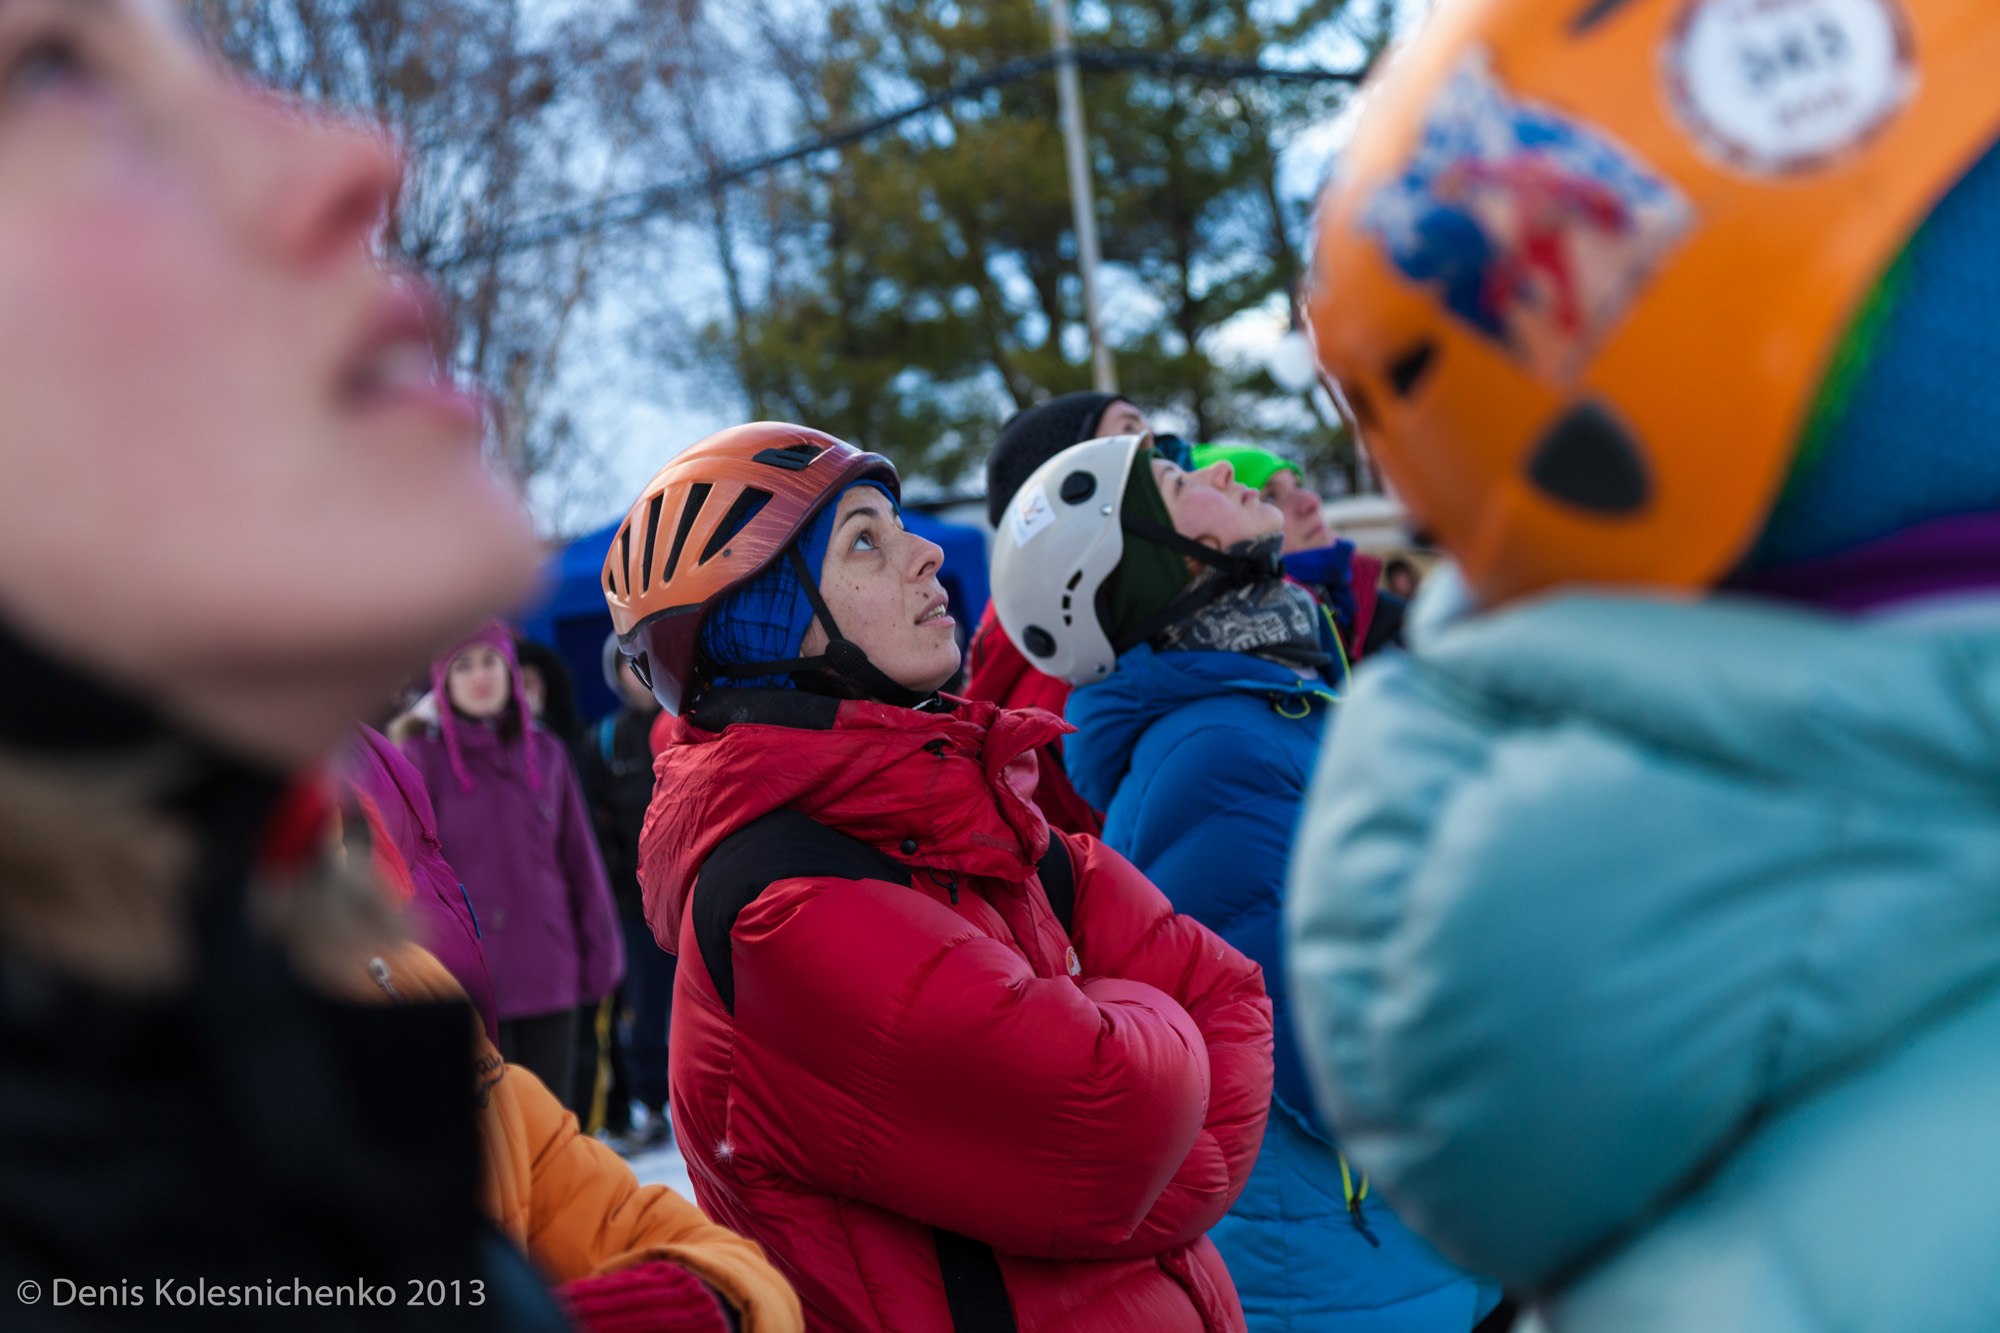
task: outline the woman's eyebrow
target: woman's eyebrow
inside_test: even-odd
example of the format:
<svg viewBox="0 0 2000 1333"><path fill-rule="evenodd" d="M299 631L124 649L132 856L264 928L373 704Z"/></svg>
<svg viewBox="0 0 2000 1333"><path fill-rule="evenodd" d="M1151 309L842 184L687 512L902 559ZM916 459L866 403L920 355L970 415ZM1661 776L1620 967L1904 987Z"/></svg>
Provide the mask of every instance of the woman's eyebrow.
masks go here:
<svg viewBox="0 0 2000 1333"><path fill-rule="evenodd" d="M836 527L843 526L856 517L865 516L878 519L882 517L881 512L873 506L868 504L861 504L840 517Z"/></svg>

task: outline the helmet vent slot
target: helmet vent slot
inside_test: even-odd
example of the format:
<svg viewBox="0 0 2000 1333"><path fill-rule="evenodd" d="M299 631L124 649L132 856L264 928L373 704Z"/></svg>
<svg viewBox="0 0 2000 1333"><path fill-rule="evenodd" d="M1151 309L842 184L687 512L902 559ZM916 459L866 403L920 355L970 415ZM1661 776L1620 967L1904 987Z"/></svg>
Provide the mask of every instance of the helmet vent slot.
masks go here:
<svg viewBox="0 0 2000 1333"><path fill-rule="evenodd" d="M823 450L822 446L802 442L780 448L765 449L754 455L753 461L793 472L804 471Z"/></svg>
<svg viewBox="0 0 2000 1333"><path fill-rule="evenodd" d="M620 556L620 565L625 572L625 595L630 596L631 529L629 521L622 526L619 534Z"/></svg>
<svg viewBox="0 0 2000 1333"><path fill-rule="evenodd" d="M1581 36L1629 5L1632 0L1589 0L1570 21L1569 30L1572 36Z"/></svg>
<svg viewBox="0 0 2000 1333"><path fill-rule="evenodd" d="M1552 498L1600 516L1624 517L1643 509L1651 497L1651 483L1642 452L1625 427L1597 403L1584 403L1565 415L1542 439L1528 463L1527 477L1541 491Z"/></svg>
<svg viewBox="0 0 2000 1333"><path fill-rule="evenodd" d="M642 581L641 588L642 592L650 589L657 535L664 501L664 491L654 494L649 502L643 551Z"/></svg>
<svg viewBox="0 0 2000 1333"><path fill-rule="evenodd" d="M700 553L698 564L705 564L726 546L772 498L771 492L746 487L739 494Z"/></svg>
<svg viewBox="0 0 2000 1333"><path fill-rule="evenodd" d="M672 580L688 536L712 490L712 483L698 482L691 485L688 498L682 510L677 524L676 533L662 576L663 583Z"/></svg>
<svg viewBox="0 0 2000 1333"><path fill-rule="evenodd" d="M1067 590L1073 593L1077 588L1083 577L1084 571L1079 569L1072 574L1065 586Z"/></svg>
<svg viewBox="0 0 2000 1333"><path fill-rule="evenodd" d="M1434 365L1438 348L1434 341L1426 339L1403 352L1390 363L1387 369L1388 380L1398 397L1408 399L1420 386Z"/></svg>

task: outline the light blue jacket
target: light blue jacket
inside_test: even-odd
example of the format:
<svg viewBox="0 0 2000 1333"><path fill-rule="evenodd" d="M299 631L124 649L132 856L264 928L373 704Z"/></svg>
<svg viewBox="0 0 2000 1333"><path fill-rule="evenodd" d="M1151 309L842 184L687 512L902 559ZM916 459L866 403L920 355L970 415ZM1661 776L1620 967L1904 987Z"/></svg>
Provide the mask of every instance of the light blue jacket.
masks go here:
<svg viewBox="0 0 2000 1333"><path fill-rule="evenodd" d="M1104 840L1149 875L1180 911L1202 922L1263 967L1275 1010L1275 1105L1252 1179L1228 1216L1211 1233L1237 1285L1253 1333L1466 1333L1499 1295L1466 1278L1404 1227L1372 1191L1360 1202L1360 1229L1350 1214L1333 1137L1318 1119L1294 1039L1279 941L1286 859L1334 697L1325 684L1245 653L1157 652L1143 646L1124 654L1113 677L1072 693L1067 714L1080 730L1065 742L1066 768L1079 793L1108 814Z"/></svg>
<svg viewBox="0 0 2000 1333"><path fill-rule="evenodd" d="M1541 1316L1558 1333L1805 1333L1809 1330L2000 1330L2000 615L1992 604L1919 617L1838 620L1749 598L1682 602L1571 596L1474 618L1448 575L1420 602L1409 655L1364 668L1320 769L1296 849L1288 917L1296 1021L1322 1104L1342 1126L1347 1153L1444 1252L1544 1298Z"/></svg>

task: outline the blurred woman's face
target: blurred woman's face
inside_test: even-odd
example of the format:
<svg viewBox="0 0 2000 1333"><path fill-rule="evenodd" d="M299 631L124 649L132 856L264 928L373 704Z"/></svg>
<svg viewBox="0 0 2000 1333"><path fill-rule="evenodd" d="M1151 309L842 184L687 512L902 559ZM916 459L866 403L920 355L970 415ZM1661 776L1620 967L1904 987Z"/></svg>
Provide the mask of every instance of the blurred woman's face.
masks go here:
<svg viewBox="0 0 2000 1333"><path fill-rule="evenodd" d="M497 717L505 711L511 696L511 679L505 658L493 648L481 644L458 654L449 665L446 676L446 686L450 705L459 712L474 719L485 720ZM528 669L524 668L524 686Z"/></svg>
<svg viewBox="0 0 2000 1333"><path fill-rule="evenodd" d="M1279 508L1283 516L1284 554L1329 547L1336 539L1324 516L1323 504L1319 495L1303 483L1297 474L1285 469L1274 473L1264 489L1264 498Z"/></svg>
<svg viewBox="0 0 2000 1333"><path fill-rule="evenodd" d="M1154 477L1176 533L1220 551L1242 542L1280 532L1284 525L1284 515L1257 492L1235 481L1232 465L1222 460L1195 471L1185 471L1164 458L1152 461Z"/></svg>
<svg viewBox="0 0 2000 1333"><path fill-rule="evenodd" d="M207 60L164 0L4 0L0 8L0 428L0 617L62 655L148 697L216 739L257 756L287 761L317 752L423 656L529 588L537 554L520 506L488 478L480 462L481 406L438 371L440 329L426 298L372 252L401 175L399 155L378 133L313 115L242 83Z"/></svg>
<svg viewBox="0 0 2000 1333"><path fill-rule="evenodd" d="M854 487L840 500L820 581L820 592L842 633L863 650L878 669L905 688L923 692L939 689L957 672L961 657L947 595L938 578L944 554L937 545L906 530L885 496L871 487ZM802 642L802 655L818 655L828 644L825 630L816 616Z"/></svg>
<svg viewBox="0 0 2000 1333"><path fill-rule="evenodd" d="M1096 437L1105 438L1116 436L1146 434L1150 432L1149 420L1137 407L1121 399L1114 402L1106 408L1100 417L1095 429Z"/></svg>

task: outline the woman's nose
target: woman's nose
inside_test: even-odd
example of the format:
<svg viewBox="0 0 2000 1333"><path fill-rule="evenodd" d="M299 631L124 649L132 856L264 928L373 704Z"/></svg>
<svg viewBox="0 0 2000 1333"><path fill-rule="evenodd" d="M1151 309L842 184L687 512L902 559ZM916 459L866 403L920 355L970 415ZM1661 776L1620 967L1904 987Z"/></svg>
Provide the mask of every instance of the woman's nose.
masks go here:
<svg viewBox="0 0 2000 1333"><path fill-rule="evenodd" d="M244 89L243 96L263 131L262 178L251 187L259 203L257 225L265 242L290 263L309 266L371 245L388 219L402 182L404 158L393 140L374 126L301 108L265 91Z"/></svg>
<svg viewBox="0 0 2000 1333"><path fill-rule="evenodd" d="M943 549L929 540L916 534L906 533L911 546L911 558L913 562L912 579L928 578L941 570L943 559Z"/></svg>

